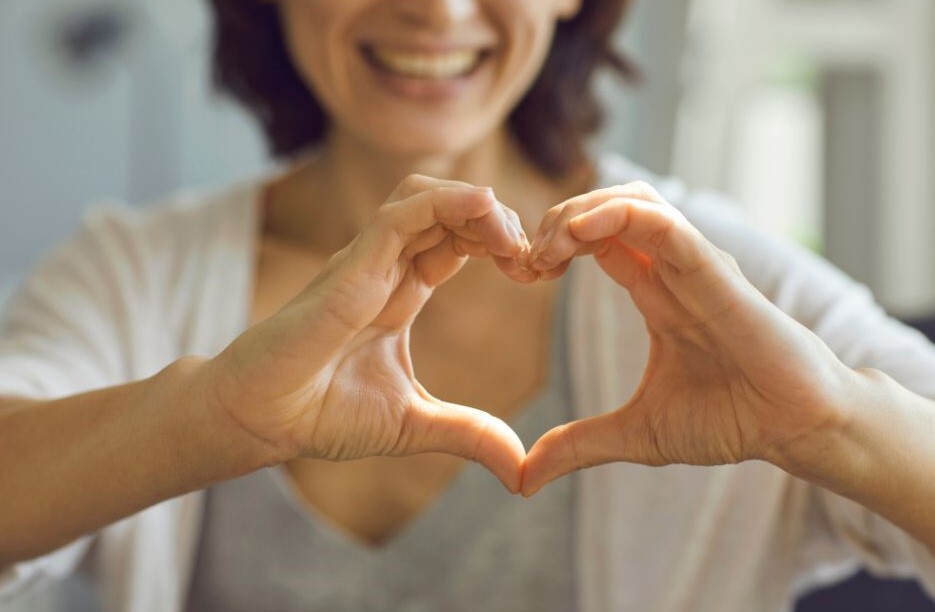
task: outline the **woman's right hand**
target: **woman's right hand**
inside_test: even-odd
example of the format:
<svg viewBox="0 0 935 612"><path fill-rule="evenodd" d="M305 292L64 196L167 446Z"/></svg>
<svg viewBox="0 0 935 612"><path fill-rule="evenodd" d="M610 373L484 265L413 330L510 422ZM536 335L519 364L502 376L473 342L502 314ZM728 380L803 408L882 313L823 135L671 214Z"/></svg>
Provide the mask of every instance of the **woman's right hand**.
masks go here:
<svg viewBox="0 0 935 612"><path fill-rule="evenodd" d="M509 425L481 410L448 403L431 396L415 378L409 350L410 326L435 288L457 272L469 256L492 256L500 269L519 282L535 280L535 273L524 271L516 262L529 247L516 214L498 202L490 189L413 175L404 180L376 213L370 225L348 245L332 257L322 272L294 299L273 316L243 333L205 367L208 397L241 428L267 447L277 462L301 456L346 461L376 455L400 456L426 452L444 452L479 462L496 475L511 492L519 488L525 449Z"/></svg>

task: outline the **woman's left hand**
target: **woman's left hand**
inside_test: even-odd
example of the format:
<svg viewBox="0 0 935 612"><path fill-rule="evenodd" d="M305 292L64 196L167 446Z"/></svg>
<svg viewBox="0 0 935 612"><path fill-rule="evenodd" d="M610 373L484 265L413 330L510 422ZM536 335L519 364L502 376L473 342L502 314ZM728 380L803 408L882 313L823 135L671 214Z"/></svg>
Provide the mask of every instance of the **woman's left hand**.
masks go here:
<svg viewBox="0 0 935 612"><path fill-rule="evenodd" d="M855 372L845 367L818 337L773 305L747 281L732 258L714 246L648 184L636 183L584 194L552 209L546 216L535 240L528 264L546 279L562 274L574 256L591 252L605 272L629 291L648 328L652 346L642 381L631 400L613 412L553 428L535 443L526 460L522 492L529 496L551 481L576 469L617 461L656 465L678 464L713 465L735 463L750 459L772 460L821 432L833 431L846 421L842 400Z"/></svg>

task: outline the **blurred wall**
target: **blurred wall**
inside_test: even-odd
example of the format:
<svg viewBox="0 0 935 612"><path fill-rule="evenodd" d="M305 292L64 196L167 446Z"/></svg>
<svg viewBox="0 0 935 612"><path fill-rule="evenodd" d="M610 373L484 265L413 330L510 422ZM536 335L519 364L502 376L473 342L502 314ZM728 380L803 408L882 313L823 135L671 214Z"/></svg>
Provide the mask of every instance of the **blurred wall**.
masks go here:
<svg viewBox="0 0 935 612"><path fill-rule="evenodd" d="M108 198L135 204L186 187L218 184L255 171L265 163L258 133L238 109L212 95L207 76L208 36L202 2L187 0L4 0L0 5L0 150L0 286L6 286L41 254L72 232L88 204Z"/></svg>

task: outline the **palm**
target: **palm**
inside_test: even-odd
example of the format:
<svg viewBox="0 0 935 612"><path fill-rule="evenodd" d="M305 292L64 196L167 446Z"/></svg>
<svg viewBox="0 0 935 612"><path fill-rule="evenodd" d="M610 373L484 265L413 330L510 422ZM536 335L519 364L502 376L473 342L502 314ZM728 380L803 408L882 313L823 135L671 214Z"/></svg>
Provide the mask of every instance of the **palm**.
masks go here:
<svg viewBox="0 0 935 612"><path fill-rule="evenodd" d="M843 381L846 369L816 336L780 311L748 283L732 259L712 245L648 185L638 183L595 192L559 206L549 220L551 239L533 250L533 267L544 273L562 269L575 254L592 252L605 273L627 289L645 320L651 338L650 353L641 384L627 404L610 413L557 427L538 440L527 458L523 491L530 495L546 483L574 469L615 461L628 461L652 465L682 464L713 465L767 457L773 452L834 418L830 393L835 393L833 381Z"/></svg>
<svg viewBox="0 0 935 612"><path fill-rule="evenodd" d="M277 314L243 334L219 357L221 375L215 387L221 404L248 432L281 450L284 457L304 456L336 460L354 459L374 455L401 455L433 451L446 452L482 462L512 489L517 489L523 451L521 442L506 424L479 410L447 403L430 396L416 380L409 351L410 326L435 288L460 270L468 255L493 256L504 272L519 276L514 260L526 240L509 229L511 212L497 203L489 192L418 176L400 186L402 200L383 205L370 228L332 257L325 269L305 290Z"/></svg>
<svg viewBox="0 0 935 612"><path fill-rule="evenodd" d="M716 465L762 456L772 438L791 435L812 425L821 415L809 408L819 403L820 382L817 376L820 364L813 354L814 346L793 321L774 316L772 305L752 295L737 298L739 305L723 312L716 318L705 322L686 311L661 279L634 288L633 299L655 305L645 314L651 337L650 355L640 387L621 415L624 427L642 430L642 448L633 450L644 463L660 465L675 463ZM742 351L717 339L727 333L743 341Z"/></svg>
<svg viewBox="0 0 935 612"><path fill-rule="evenodd" d="M413 375L404 333L388 333L361 346L344 357L326 384L323 398L308 412L298 435L306 440L303 446L314 449L315 456L338 460L355 459L373 455L391 455L399 452L401 434L406 418L420 387Z"/></svg>
<svg viewBox="0 0 935 612"><path fill-rule="evenodd" d="M336 367L321 380L308 380L307 387L316 391L309 405L296 407L302 415L295 435L302 440L302 446L313 450L315 456L337 460L355 459L373 455L391 455L405 452L408 440L403 439L404 425L423 402L437 401L428 394L416 379L409 349L410 326L427 298L432 292L432 282L439 277L450 275L459 266L454 259L444 265L427 268L417 265L410 266L399 286L386 299L382 309L375 319L352 340L335 360Z"/></svg>

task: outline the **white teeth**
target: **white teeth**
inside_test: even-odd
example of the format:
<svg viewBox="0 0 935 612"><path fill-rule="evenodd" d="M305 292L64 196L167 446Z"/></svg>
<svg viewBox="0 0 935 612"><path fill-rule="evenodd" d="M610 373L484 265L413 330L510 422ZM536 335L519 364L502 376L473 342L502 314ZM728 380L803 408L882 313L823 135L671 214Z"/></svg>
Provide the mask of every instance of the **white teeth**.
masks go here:
<svg viewBox="0 0 935 612"><path fill-rule="evenodd" d="M372 48L372 57L383 67L404 76L429 79L448 79L465 75L476 66L481 54L479 51L464 50L430 54L395 51L378 48Z"/></svg>

